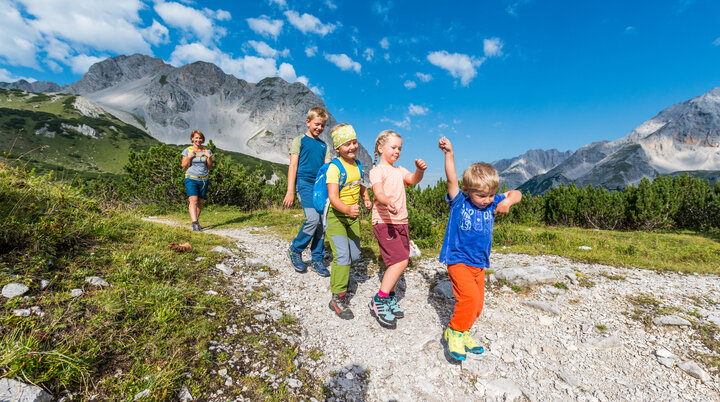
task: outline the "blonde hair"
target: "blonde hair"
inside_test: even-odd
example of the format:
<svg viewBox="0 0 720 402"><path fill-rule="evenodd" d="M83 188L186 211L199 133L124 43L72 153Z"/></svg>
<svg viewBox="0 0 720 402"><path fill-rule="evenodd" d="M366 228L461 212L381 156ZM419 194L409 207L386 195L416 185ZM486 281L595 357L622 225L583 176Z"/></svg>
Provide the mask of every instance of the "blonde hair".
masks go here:
<svg viewBox="0 0 720 402"><path fill-rule="evenodd" d="M320 118L326 122L329 118L328 112L322 107L317 106L310 109L309 110L307 116L307 121L311 121L315 119L316 118Z"/></svg>
<svg viewBox="0 0 720 402"><path fill-rule="evenodd" d="M499 188L499 177L495 168L490 163L474 163L464 171L462 176L463 186L466 190L472 190L476 191L487 190L493 193L497 192Z"/></svg>
<svg viewBox="0 0 720 402"><path fill-rule="evenodd" d="M373 165L376 165L379 153L378 149L385 145L390 137L396 137L402 139L401 135L396 132L392 130L383 130L378 136L375 143L374 158Z"/></svg>
<svg viewBox="0 0 720 402"><path fill-rule="evenodd" d="M190 138L191 141L196 134L200 136L203 141L203 144L205 141L205 137L203 133L201 131L197 130L193 130L191 133Z"/></svg>

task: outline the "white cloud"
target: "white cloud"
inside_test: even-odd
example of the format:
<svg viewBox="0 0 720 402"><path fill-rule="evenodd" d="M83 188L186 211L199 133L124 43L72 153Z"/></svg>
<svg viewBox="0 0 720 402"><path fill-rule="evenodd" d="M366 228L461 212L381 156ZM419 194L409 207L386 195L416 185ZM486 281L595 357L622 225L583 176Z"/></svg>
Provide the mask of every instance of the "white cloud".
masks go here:
<svg viewBox="0 0 720 402"><path fill-rule="evenodd" d="M106 59L108 57L98 57L86 55L78 55L70 58L68 62L73 72L77 74L83 74L87 72L90 66L101 61Z"/></svg>
<svg viewBox="0 0 720 402"><path fill-rule="evenodd" d="M286 0L269 0L269 4L275 4L279 6L281 8L287 8L287 5Z"/></svg>
<svg viewBox="0 0 720 402"><path fill-rule="evenodd" d="M502 51L503 43L501 39L494 37L496 38L484 39L483 43L484 53L486 57L502 56Z"/></svg>
<svg viewBox="0 0 720 402"><path fill-rule="evenodd" d="M296 82L300 82L307 86L309 82L307 77L303 76L298 77L295 71L293 66L288 63L282 63L278 70L278 76L286 81L291 83Z"/></svg>
<svg viewBox="0 0 720 402"><path fill-rule="evenodd" d="M337 5L331 0L325 0L325 5L330 9L337 9Z"/></svg>
<svg viewBox="0 0 720 402"><path fill-rule="evenodd" d="M624 33L628 34L632 34L632 33L636 32L636 27L632 26L627 26L624 31Z"/></svg>
<svg viewBox="0 0 720 402"><path fill-rule="evenodd" d="M414 81L408 80L406 80L404 84L404 86L408 89L413 89L417 87L417 85Z"/></svg>
<svg viewBox="0 0 720 402"><path fill-rule="evenodd" d="M265 78L279 75L279 71L276 65L276 60L271 58L265 58L253 56L246 56L239 58L233 58L227 54L216 48L210 48L200 43L193 43L176 46L170 57L169 63L177 67L197 61L203 61L215 64L225 72L247 81L256 83Z"/></svg>
<svg viewBox="0 0 720 402"><path fill-rule="evenodd" d="M410 129L411 120L410 120L409 116L405 116L404 120L399 121L393 120L387 118L383 118L382 117L381 122L386 122L394 125L401 128L408 130Z"/></svg>
<svg viewBox="0 0 720 402"><path fill-rule="evenodd" d="M517 11L519 7L529 3L533 0L516 0L506 7L506 12L512 16L517 17L518 15Z"/></svg>
<svg viewBox="0 0 720 402"><path fill-rule="evenodd" d="M409 106L408 111L410 115L426 115L429 111L429 109L423 106L419 105L415 105L411 103Z"/></svg>
<svg viewBox="0 0 720 402"><path fill-rule="evenodd" d="M153 24L149 27L145 28L141 30L143 38L151 44L156 46L160 44L169 43L169 32L168 28L158 22L157 20L153 19Z"/></svg>
<svg viewBox="0 0 720 402"><path fill-rule="evenodd" d="M311 91L317 95L318 96L322 96L324 93L323 89L319 87L315 86L310 86L312 87L309 87Z"/></svg>
<svg viewBox="0 0 720 402"><path fill-rule="evenodd" d="M248 44L253 47L256 52L262 57L276 58L281 56L282 57L287 57L289 54L289 50L285 49L282 51L278 51L272 48L263 41L254 41L250 40L252 41L248 41Z"/></svg>
<svg viewBox="0 0 720 402"><path fill-rule="evenodd" d="M444 50L429 53L427 57L428 61L432 64L448 71L454 78L459 78L462 86L467 86L477 74L476 68L480 66L483 63L484 59L478 59L473 56L469 56L464 54L456 53L451 54Z"/></svg>
<svg viewBox="0 0 720 402"><path fill-rule="evenodd" d="M210 44L216 39L225 35L225 29L214 26L214 20L217 19L221 20L225 18L225 13L221 9L217 12L207 9L202 11L178 3L168 2L160 2L155 4L154 9L163 20L167 24L191 34L205 44ZM217 17L220 12L220 18Z"/></svg>
<svg viewBox="0 0 720 402"><path fill-rule="evenodd" d="M334 64L344 71L352 70L359 74L361 70L361 65L357 62L353 61L350 57L345 54L325 54L326 61L327 60Z"/></svg>
<svg viewBox="0 0 720 402"><path fill-rule="evenodd" d="M442 123L441 123L437 126L439 130L440 129L443 129L448 128L448 124Z"/></svg>
<svg viewBox="0 0 720 402"><path fill-rule="evenodd" d="M305 13L301 15L295 11L289 10L284 13L287 18L289 23L305 34L309 32L323 36L335 30L337 26L331 23L324 24L315 16Z"/></svg>
<svg viewBox="0 0 720 402"><path fill-rule="evenodd" d="M373 59L374 55L374 50L371 48L367 48L363 53L363 57L368 61L370 61Z"/></svg>
<svg viewBox="0 0 720 402"><path fill-rule="evenodd" d="M38 50L37 42L41 39L40 33L23 18L18 10L9 3L2 1L0 4L0 38L0 59L4 59L5 63L17 66L24 66L38 68L39 65L36 58Z"/></svg>
<svg viewBox="0 0 720 402"><path fill-rule="evenodd" d="M128 54L137 52L147 54L152 54L149 44L145 39L139 26L142 22L138 14L141 9L145 7L143 2L139 0L114 0L112 7L107 7L107 2L100 0L73 1L59 0L17 0L24 5L27 13L34 18L26 20L38 33L47 39L56 38L71 44L74 50L80 47L89 47L97 51L107 51Z"/></svg>
<svg viewBox="0 0 720 402"><path fill-rule="evenodd" d="M0 82L15 82L20 80L24 80L29 82L33 82L37 81L36 79L32 78L16 76L8 71L8 70L1 68L0 69Z"/></svg>
<svg viewBox="0 0 720 402"><path fill-rule="evenodd" d="M392 1L388 2L389 3L384 4L380 1L376 1L372 6L372 11L376 14L384 18L382 19L387 22L389 19L388 15L390 10L393 6L394 5Z"/></svg>
<svg viewBox="0 0 720 402"><path fill-rule="evenodd" d="M386 36L385 38L384 36L379 43L382 48L386 50L388 50L390 45L389 41Z"/></svg>
<svg viewBox="0 0 720 402"><path fill-rule="evenodd" d="M419 79L421 81L426 83L427 82L431 81L433 77L429 74L425 74L420 72L417 72L416 75Z"/></svg>
<svg viewBox="0 0 720 402"><path fill-rule="evenodd" d="M307 57L313 57L317 54L318 48L317 46L310 46L305 49L305 53Z"/></svg>
<svg viewBox="0 0 720 402"><path fill-rule="evenodd" d="M720 37L719 37L715 39L712 43L714 46L720 46Z"/></svg>
<svg viewBox="0 0 720 402"><path fill-rule="evenodd" d="M273 20L264 15L263 15L258 18L250 18L246 19L249 26L255 33L268 37L278 38L277 37L281 31L284 24L283 20Z"/></svg>

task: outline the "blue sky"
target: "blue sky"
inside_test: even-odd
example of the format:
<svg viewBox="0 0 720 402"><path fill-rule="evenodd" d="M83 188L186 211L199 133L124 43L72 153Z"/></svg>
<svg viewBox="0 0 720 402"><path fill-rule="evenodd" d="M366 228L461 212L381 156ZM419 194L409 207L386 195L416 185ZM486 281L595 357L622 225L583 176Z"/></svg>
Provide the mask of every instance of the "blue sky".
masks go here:
<svg viewBox="0 0 720 402"><path fill-rule="evenodd" d="M410 167L415 156L427 159L430 182L444 173L437 139L444 134L454 142L459 170L473 162L513 157L533 148L573 150L590 142L620 138L664 108L720 86L720 2L715 0L595 1L503 0L432 2L427 1L273 0L238 1L66 0L0 0L0 81L13 81L21 78L53 81L63 85L78 80L91 64L111 55L141 53L159 57L177 66L198 60L211 61L235 76L255 83L264 76L280 76L289 81L302 81L321 97L338 121L354 124L362 144L371 151L375 137L382 129L395 129L405 137L400 164Z"/></svg>

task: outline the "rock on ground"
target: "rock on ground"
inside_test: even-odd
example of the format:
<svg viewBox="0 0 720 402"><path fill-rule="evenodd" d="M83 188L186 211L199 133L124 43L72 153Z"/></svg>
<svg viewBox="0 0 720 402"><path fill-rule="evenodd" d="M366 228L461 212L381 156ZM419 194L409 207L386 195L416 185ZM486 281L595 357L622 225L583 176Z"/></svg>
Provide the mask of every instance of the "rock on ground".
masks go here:
<svg viewBox="0 0 720 402"><path fill-rule="evenodd" d="M0 378L0 401L35 402L49 402L53 401L52 396L39 387L33 385L29 385L12 379L4 378Z"/></svg>

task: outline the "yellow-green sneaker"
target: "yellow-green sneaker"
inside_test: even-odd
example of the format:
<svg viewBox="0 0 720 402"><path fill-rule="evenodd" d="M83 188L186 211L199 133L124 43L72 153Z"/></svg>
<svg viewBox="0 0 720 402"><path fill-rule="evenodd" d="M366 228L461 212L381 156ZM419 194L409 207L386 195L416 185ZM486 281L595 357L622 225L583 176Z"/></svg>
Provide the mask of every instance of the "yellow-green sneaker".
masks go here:
<svg viewBox="0 0 720 402"><path fill-rule="evenodd" d="M457 360L461 361L465 360L466 356L465 349L465 345L463 341L463 332L456 331L448 327L444 333L444 338L448 347L448 352L451 356Z"/></svg>
<svg viewBox="0 0 720 402"><path fill-rule="evenodd" d="M476 354L480 354L484 353L484 348L475 342L470 335L469 331L465 331L463 334L462 339L465 349L468 352Z"/></svg>

